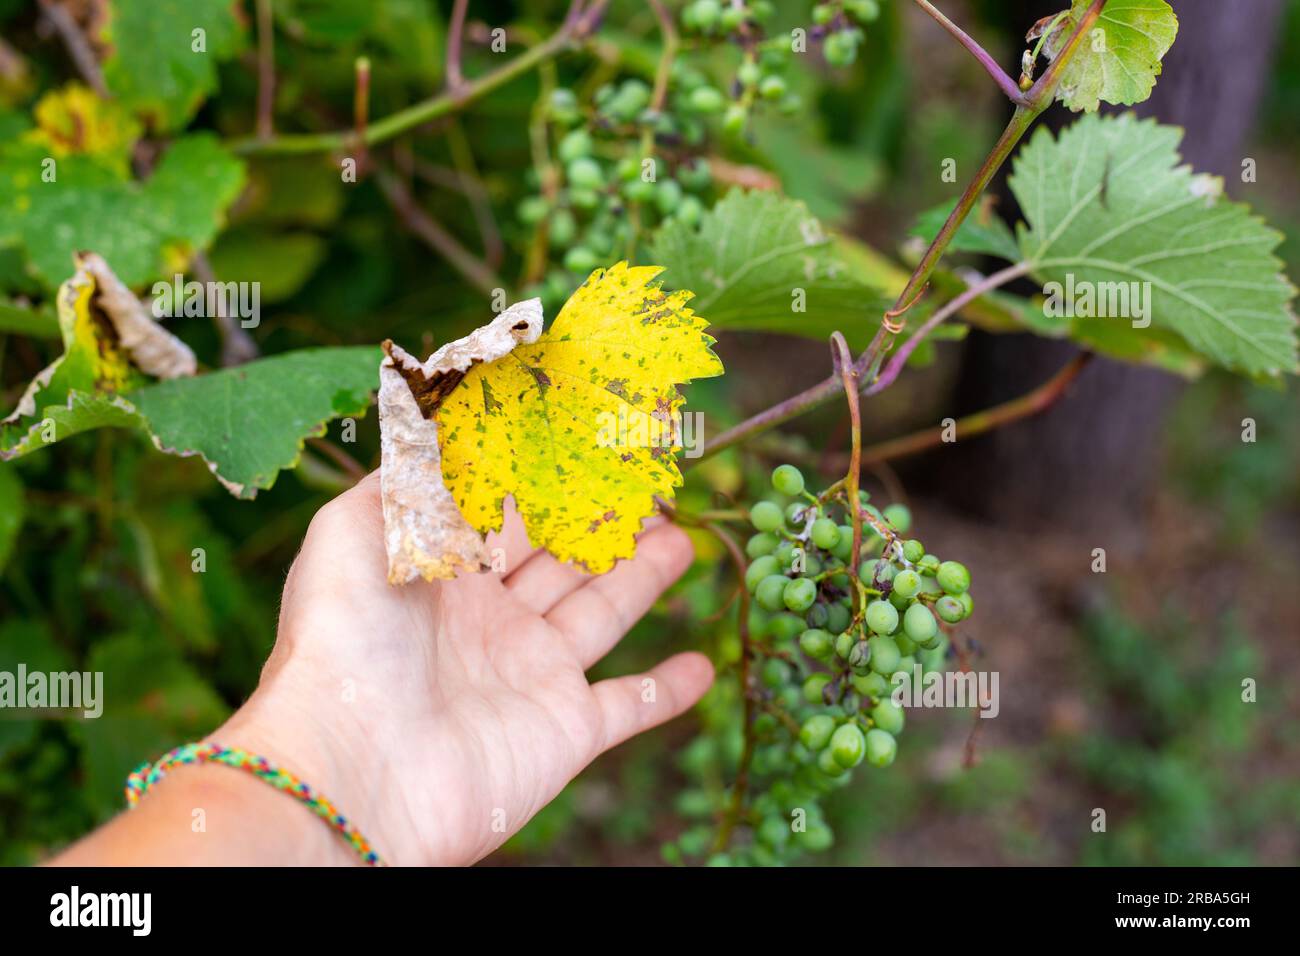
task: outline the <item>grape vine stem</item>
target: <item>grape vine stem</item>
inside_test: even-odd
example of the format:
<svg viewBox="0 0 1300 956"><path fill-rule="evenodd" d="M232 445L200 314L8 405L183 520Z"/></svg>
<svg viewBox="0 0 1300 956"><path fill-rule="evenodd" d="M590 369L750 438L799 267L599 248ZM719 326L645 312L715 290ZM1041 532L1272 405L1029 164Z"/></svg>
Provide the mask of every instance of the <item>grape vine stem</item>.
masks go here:
<svg viewBox="0 0 1300 956"><path fill-rule="evenodd" d="M968 50L995 81L1004 94L1017 106L1025 105L1024 94L1014 79L1001 68L996 61L982 46L948 18L928 0L914 0L918 5L962 45Z"/></svg>

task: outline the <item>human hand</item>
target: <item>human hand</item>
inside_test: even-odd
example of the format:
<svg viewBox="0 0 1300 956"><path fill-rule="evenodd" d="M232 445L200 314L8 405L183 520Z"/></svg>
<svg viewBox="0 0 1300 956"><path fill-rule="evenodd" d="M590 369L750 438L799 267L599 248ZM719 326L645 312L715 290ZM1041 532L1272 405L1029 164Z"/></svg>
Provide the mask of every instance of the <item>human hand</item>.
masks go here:
<svg viewBox="0 0 1300 956"><path fill-rule="evenodd" d="M489 546L504 548L506 570L396 587L388 584L378 472L324 506L314 518L285 585L277 641L256 693L212 739L259 753L294 772L332 799L392 864L469 864L485 856L515 832L600 753L687 710L704 694L713 679L710 662L697 652L675 655L648 673L589 683L583 673L603 657L689 565L693 549L683 531L663 522L642 533L636 556L599 577L588 576L529 546L521 519L509 508L502 534L489 537Z"/></svg>

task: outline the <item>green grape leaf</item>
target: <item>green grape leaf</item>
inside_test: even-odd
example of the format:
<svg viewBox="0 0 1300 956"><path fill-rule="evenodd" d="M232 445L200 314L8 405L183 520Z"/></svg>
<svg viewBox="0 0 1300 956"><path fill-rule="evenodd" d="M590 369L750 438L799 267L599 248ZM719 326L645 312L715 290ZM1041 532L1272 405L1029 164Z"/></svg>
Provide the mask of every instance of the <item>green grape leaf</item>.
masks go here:
<svg viewBox="0 0 1300 956"><path fill-rule="evenodd" d="M1034 277L1054 288L1079 318L1105 318L1141 333L1144 322L1182 338L1191 348L1220 366L1253 375L1275 375L1297 369L1296 318L1290 306L1295 293L1274 253L1283 237L1239 204L1224 197L1222 180L1183 167L1178 151L1182 130L1128 115L1086 116L1056 137L1042 129L1018 155L1009 181L1028 222L1019 228L1019 245ZM1102 302L1112 305L1129 298L1128 307L1103 312ZM1094 300L1087 310L1083 306L1089 293Z"/></svg>
<svg viewBox="0 0 1300 956"><path fill-rule="evenodd" d="M136 390L129 396L160 451L181 456L200 455L216 478L234 495L252 499L259 489L270 489L279 471L296 465L306 438L324 434L327 423L336 417L363 415L378 384L376 369L382 356L377 347L307 348L196 377L159 382Z"/></svg>
<svg viewBox="0 0 1300 956"><path fill-rule="evenodd" d="M992 209L990 203L983 203L978 210L973 210L955 233L947 251L996 256L1011 262L1020 261L1020 251L1012 230ZM921 214L909 233L931 243L943 226L956 205L955 201L932 208Z"/></svg>
<svg viewBox="0 0 1300 956"><path fill-rule="evenodd" d="M803 203L768 192L733 190L704 215L697 228L672 220L660 228L653 240L650 259L664 268L665 285L695 292L692 308L709 319L710 325L716 329L771 332L825 339L838 329L855 341L875 331L881 315L892 305L879 291L860 282L837 256L834 242Z"/></svg>
<svg viewBox="0 0 1300 956"><path fill-rule="evenodd" d="M0 148L0 240L16 239L25 247L30 269L48 289L54 289L67 274L76 251L93 248L110 262L123 282L134 288L182 267L190 251L208 246L223 223L226 209L238 195L243 183L243 164L228 153L212 135L200 134L179 139L170 147L149 179L142 184L120 179L87 157L71 155L57 162L57 180L45 183L41 175L46 150L30 142Z"/></svg>
<svg viewBox="0 0 1300 956"><path fill-rule="evenodd" d="M117 0L108 6L109 15L98 39L111 50L104 62L104 81L118 100L161 132L183 128L197 111L205 98L217 88L217 62L234 56L242 46L244 31L238 0Z"/></svg>
<svg viewBox="0 0 1300 956"><path fill-rule="evenodd" d="M1071 59L1063 71L1057 91L1057 99L1073 111L1096 111L1102 101L1115 105L1132 105L1148 99L1162 68L1162 58L1173 44L1179 25L1173 10L1165 0L1112 0L1105 8L1088 35L1081 38ZM1091 5L1091 0L1073 0L1070 11L1059 20L1044 44L1043 51L1049 60L1054 60L1063 49L1068 39ZM1038 33L1031 31L1030 40L1037 39Z"/></svg>

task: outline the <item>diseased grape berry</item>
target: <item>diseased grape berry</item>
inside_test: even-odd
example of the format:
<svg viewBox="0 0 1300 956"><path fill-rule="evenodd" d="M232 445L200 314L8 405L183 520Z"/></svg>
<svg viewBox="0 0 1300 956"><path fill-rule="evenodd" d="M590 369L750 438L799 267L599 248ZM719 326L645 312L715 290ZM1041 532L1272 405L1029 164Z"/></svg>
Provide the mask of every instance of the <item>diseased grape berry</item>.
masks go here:
<svg viewBox="0 0 1300 956"><path fill-rule="evenodd" d="M965 616L965 608L959 599L950 595L944 595L935 602L935 610L940 618L946 623L953 624L960 622Z"/></svg>
<svg viewBox="0 0 1300 956"><path fill-rule="evenodd" d="M826 628L830 618L830 613L828 605L821 603L815 603L808 611L805 616L805 620L810 628Z"/></svg>

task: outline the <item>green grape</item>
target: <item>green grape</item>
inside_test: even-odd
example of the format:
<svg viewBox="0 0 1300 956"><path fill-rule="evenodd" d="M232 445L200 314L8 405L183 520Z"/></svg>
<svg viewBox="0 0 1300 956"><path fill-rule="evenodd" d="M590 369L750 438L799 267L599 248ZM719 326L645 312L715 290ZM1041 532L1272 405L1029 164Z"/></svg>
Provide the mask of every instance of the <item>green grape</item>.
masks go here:
<svg viewBox="0 0 1300 956"><path fill-rule="evenodd" d="M584 244L601 256L608 255L613 247L613 240L608 233L598 229L593 228L589 229L584 239Z"/></svg>
<svg viewBox="0 0 1300 956"><path fill-rule="evenodd" d="M783 611L771 618L770 629L771 636L778 641L785 641L792 640L802 633L806 628L804 620L796 615Z"/></svg>
<svg viewBox="0 0 1300 956"><path fill-rule="evenodd" d="M800 706L801 702L801 692L799 687L789 685L781 687L777 692L777 698L783 708L790 711L794 710Z"/></svg>
<svg viewBox="0 0 1300 956"><path fill-rule="evenodd" d="M746 555L752 559L771 554L780 543L780 539L770 532L761 532L752 536L746 543Z"/></svg>
<svg viewBox="0 0 1300 956"><path fill-rule="evenodd" d="M912 520L910 510L907 506L900 503L887 506L882 513L884 518L900 533L904 533L910 528Z"/></svg>
<svg viewBox="0 0 1300 956"><path fill-rule="evenodd" d="M935 579L945 592L955 595L959 595L967 591L970 585L970 573L964 565L955 561L945 561L939 567Z"/></svg>
<svg viewBox="0 0 1300 956"><path fill-rule="evenodd" d="M797 552L801 554L802 550L794 542L784 539L774 552L774 556L787 568L791 566L795 558ZM782 514L781 518L782 524L784 521L784 515Z"/></svg>
<svg viewBox="0 0 1300 956"><path fill-rule="evenodd" d="M761 82L759 88L760 95L767 100L779 100L787 93L787 87L785 82L781 77L773 75L767 75Z"/></svg>
<svg viewBox="0 0 1300 956"><path fill-rule="evenodd" d="M773 574L761 580L754 591L755 602L766 611L776 612L786 609L783 597L784 591L791 580L780 574Z"/></svg>
<svg viewBox="0 0 1300 956"><path fill-rule="evenodd" d="M588 273L595 269L599 263L599 259L594 252L583 246L574 246L567 251L564 258L564 265L566 269L576 273Z"/></svg>
<svg viewBox="0 0 1300 956"><path fill-rule="evenodd" d="M655 194L655 184L651 182L638 178L628 182L624 183L622 187L622 193L630 202L644 203L652 201Z"/></svg>
<svg viewBox="0 0 1300 956"><path fill-rule="evenodd" d="M845 769L851 769L861 763L866 753L866 742L864 734L856 724L846 723L837 728L831 737L830 748L835 762Z"/></svg>
<svg viewBox="0 0 1300 956"><path fill-rule="evenodd" d="M666 179L659 182L655 198L656 205L662 215L669 215L674 211L683 197L683 192L680 184L671 179Z"/></svg>
<svg viewBox="0 0 1300 956"><path fill-rule="evenodd" d="M831 717L824 714L818 714L807 719L801 727L799 737L801 743L810 750L819 751L827 745L836 729L836 721Z"/></svg>
<svg viewBox="0 0 1300 956"><path fill-rule="evenodd" d="M710 32L715 24L719 21L722 13L722 7L719 0L697 0L692 5L694 12L695 22L700 29L706 32Z"/></svg>
<svg viewBox="0 0 1300 956"><path fill-rule="evenodd" d="M896 574L893 580L893 593L899 594L906 599L911 599L921 590L922 584L920 575L915 570L907 569Z"/></svg>
<svg viewBox="0 0 1300 956"><path fill-rule="evenodd" d="M965 609L961 601L957 598L946 594L935 602L935 609L939 617L946 623L953 624L960 622L965 616Z"/></svg>
<svg viewBox="0 0 1300 956"><path fill-rule="evenodd" d="M900 594L896 590L891 590L887 596L889 603L895 607L900 613L906 610L912 604L912 599Z"/></svg>
<svg viewBox="0 0 1300 956"><path fill-rule="evenodd" d="M847 12L860 22L872 22L880 16L880 9L877 0L844 0L844 6Z"/></svg>
<svg viewBox="0 0 1300 956"><path fill-rule="evenodd" d="M690 107L695 111L704 114L713 114L719 112L726 103L726 99L722 93L712 86L700 86L692 91L689 98Z"/></svg>
<svg viewBox="0 0 1300 956"><path fill-rule="evenodd" d="M823 823L810 825L802 832L794 834L794 840L801 848L810 852L819 853L827 850L833 845L834 839L833 831Z"/></svg>
<svg viewBox="0 0 1300 956"><path fill-rule="evenodd" d="M641 170L641 165L637 158L633 156L626 156L620 159L616 167L616 175L619 180L623 182L630 182L639 178Z"/></svg>
<svg viewBox="0 0 1300 956"><path fill-rule="evenodd" d="M939 671L945 668L948 646L946 640L941 639L934 647L924 652L921 659L926 671Z"/></svg>
<svg viewBox="0 0 1300 956"><path fill-rule="evenodd" d="M846 592L851 587L851 580L848 574L841 572L832 574L829 578L829 582L833 587ZM845 601L845 607L851 607L851 598L846 598L840 599Z"/></svg>
<svg viewBox="0 0 1300 956"><path fill-rule="evenodd" d="M850 609L837 602L827 605L827 620L824 626L833 633L837 634L846 630L852 618Z"/></svg>
<svg viewBox="0 0 1300 956"><path fill-rule="evenodd" d="M751 13L754 18L761 22L769 19L775 14L775 5L769 0L755 0L751 5Z"/></svg>
<svg viewBox="0 0 1300 956"><path fill-rule="evenodd" d="M969 617L973 612L973 599L969 592L967 591L957 595L958 600L962 603L964 611L964 617Z"/></svg>
<svg viewBox="0 0 1300 956"><path fill-rule="evenodd" d="M826 37L823 47L823 55L828 65L841 68L850 66L855 62L857 54L857 45L848 31L839 31Z"/></svg>
<svg viewBox="0 0 1300 956"><path fill-rule="evenodd" d="M800 646L804 653L816 660L828 660L834 651L834 639L827 631L820 629L808 629L802 633L799 640Z"/></svg>
<svg viewBox="0 0 1300 956"><path fill-rule="evenodd" d="M938 633L938 624L930 610L922 604L918 603L907 609L903 619L903 631L912 641L922 646L929 646L934 640Z"/></svg>
<svg viewBox="0 0 1300 956"><path fill-rule="evenodd" d="M761 843L771 847L779 848L785 846L792 834L792 828L783 817L771 816L763 819L755 833L756 839Z"/></svg>
<svg viewBox="0 0 1300 956"><path fill-rule="evenodd" d="M517 208L517 215L520 221L526 225L535 225L541 222L546 216L549 210L549 205L546 199L540 196L528 196L520 202Z"/></svg>
<svg viewBox="0 0 1300 956"><path fill-rule="evenodd" d="M873 728L866 733L865 740L866 760L874 766L883 768L889 766L894 761L897 751L897 743L892 734L879 728Z"/></svg>
<svg viewBox="0 0 1300 956"><path fill-rule="evenodd" d="M903 555L906 560L914 564L922 559L925 553L923 544L919 540L911 539L903 543Z"/></svg>
<svg viewBox="0 0 1300 956"><path fill-rule="evenodd" d="M814 24L821 26L829 24L834 18L837 12L834 4L830 3L822 3L815 5L812 11L812 17Z"/></svg>
<svg viewBox="0 0 1300 956"><path fill-rule="evenodd" d="M723 129L728 135L739 136L744 132L748 121L748 114L744 107L738 104L734 104L727 109L723 122Z"/></svg>
<svg viewBox="0 0 1300 956"><path fill-rule="evenodd" d="M853 675L850 679L851 685L856 692L864 697L877 698L887 697L889 693L889 683L885 677L874 672L862 675Z"/></svg>
<svg viewBox="0 0 1300 956"><path fill-rule="evenodd" d="M901 654L905 656L913 653L916 649L917 644L903 633L892 636Z"/></svg>
<svg viewBox="0 0 1300 956"><path fill-rule="evenodd" d="M938 557L930 554L926 554L916 562L918 571L924 575L932 577L936 574L941 563Z"/></svg>
<svg viewBox="0 0 1300 956"><path fill-rule="evenodd" d="M890 637L878 635L868 639L871 647L871 669L886 677L891 676L896 670L902 655L897 645Z"/></svg>
<svg viewBox="0 0 1300 956"><path fill-rule="evenodd" d="M761 69L756 61L749 59L745 59L739 66L737 72L737 79L744 87L751 87L757 85L761 77Z"/></svg>
<svg viewBox="0 0 1300 956"><path fill-rule="evenodd" d="M604 187L604 174L598 162L588 157L579 157L568 164L566 168L566 175L570 183L576 188L594 190L598 190Z"/></svg>
<svg viewBox="0 0 1300 956"><path fill-rule="evenodd" d="M905 722L905 710L887 698L879 701L870 711L870 715L876 727L895 735L903 730Z"/></svg>
<svg viewBox="0 0 1300 956"><path fill-rule="evenodd" d="M686 225L693 226L698 224L704 212L704 207L700 200L694 196L686 195L681 201L674 214L674 218Z"/></svg>
<svg viewBox="0 0 1300 956"><path fill-rule="evenodd" d="M548 104L549 114L553 120L563 125L572 125L581 120L581 112L577 98L574 92L567 88L560 87L553 90L550 96Z"/></svg>
<svg viewBox="0 0 1300 956"><path fill-rule="evenodd" d="M835 639L834 648L836 655L841 659L848 660L852 652L855 642L854 636L850 633L846 631L837 635ZM847 619L848 613L846 609L845 613Z"/></svg>
<svg viewBox="0 0 1300 956"><path fill-rule="evenodd" d="M783 598L785 606L790 610L796 613L802 613L808 610L816 599L817 587L813 581L805 578L798 578L787 582L784 589Z"/></svg>
<svg viewBox="0 0 1300 956"><path fill-rule="evenodd" d="M729 6L724 9L720 19L720 23L723 31L730 33L738 29L745 20L746 14L744 9L733 6Z"/></svg>
<svg viewBox="0 0 1300 956"><path fill-rule="evenodd" d="M832 554L841 561L849 564L852 550L853 532L852 526L840 525L837 529L839 534L836 545L831 550Z"/></svg>
<svg viewBox="0 0 1300 956"><path fill-rule="evenodd" d="M832 746L828 746L819 752L817 760L817 767L826 775L832 777L838 777L844 774L847 768L836 759Z"/></svg>
<svg viewBox="0 0 1300 956"><path fill-rule="evenodd" d="M898 611L886 601L880 600L874 600L867 606L865 614L865 623L870 630L877 634L890 634L897 629L899 621Z"/></svg>
<svg viewBox="0 0 1300 956"><path fill-rule="evenodd" d="M823 567L821 560L814 554L806 554L803 561L802 573L806 576L813 577L821 574Z"/></svg>
<svg viewBox="0 0 1300 956"><path fill-rule="evenodd" d="M748 629L751 637L762 638L769 633L772 619L767 613L757 606L751 606L748 618Z"/></svg>
<svg viewBox="0 0 1300 956"><path fill-rule="evenodd" d="M717 853L709 857L705 864L708 867L731 867L736 865L732 855L724 853Z"/></svg>
<svg viewBox="0 0 1300 956"><path fill-rule="evenodd" d="M785 520L788 525L795 528L801 528L807 520L808 516L809 507L806 503L799 501L794 501L787 506L784 513Z"/></svg>
<svg viewBox="0 0 1300 956"><path fill-rule="evenodd" d="M831 681L830 675L823 673L815 673L806 679L802 686L802 694L805 701L812 704L824 704L824 690Z"/></svg>
<svg viewBox="0 0 1300 956"><path fill-rule="evenodd" d="M753 728L756 735L763 737L767 736L774 732L779 726L778 720L773 714L766 712L761 712L754 719Z"/></svg>
<svg viewBox="0 0 1300 956"><path fill-rule="evenodd" d="M601 203L601 194L594 190L583 188L570 188L569 193L569 202L576 208L588 211L595 209Z"/></svg>
<svg viewBox="0 0 1300 956"><path fill-rule="evenodd" d="M594 145L591 135L585 129L578 129L566 134L560 141L557 147L557 156L559 160L567 165L577 159L591 156Z"/></svg>
<svg viewBox="0 0 1300 956"><path fill-rule="evenodd" d="M784 464L773 470L771 477L771 482L774 489L780 493L793 497L802 494L805 488L804 476L794 465Z"/></svg>
<svg viewBox="0 0 1300 956"><path fill-rule="evenodd" d="M770 555L762 555L751 562L745 573L745 580L746 586L750 593L753 593L763 579L770 576L779 574L781 569L779 563L776 558Z"/></svg>
<svg viewBox="0 0 1300 956"><path fill-rule="evenodd" d="M763 685L774 689L787 683L790 677L791 671L790 665L778 658L773 657L766 660L761 670L760 679Z"/></svg>
<svg viewBox="0 0 1300 956"><path fill-rule="evenodd" d="M823 550L833 551L840 539L840 531L834 520L823 517L816 520L812 527L810 536L815 545Z"/></svg>
<svg viewBox="0 0 1300 956"><path fill-rule="evenodd" d="M894 675L902 672L910 677L914 669L916 662L915 656L910 655L901 656Z"/></svg>
<svg viewBox="0 0 1300 956"><path fill-rule="evenodd" d="M868 642L859 640L854 643L850 649L847 660L850 667L855 673L865 673L870 667L872 648Z"/></svg>
<svg viewBox="0 0 1300 956"><path fill-rule="evenodd" d="M577 223L572 213L566 209L558 209L551 215L548 225L548 232L550 244L555 248L566 248L575 240L577 229Z"/></svg>
<svg viewBox="0 0 1300 956"><path fill-rule="evenodd" d="M780 506L773 502L767 501L761 501L754 504L750 512L751 521L756 530L763 532L773 532L782 527L785 520Z"/></svg>

